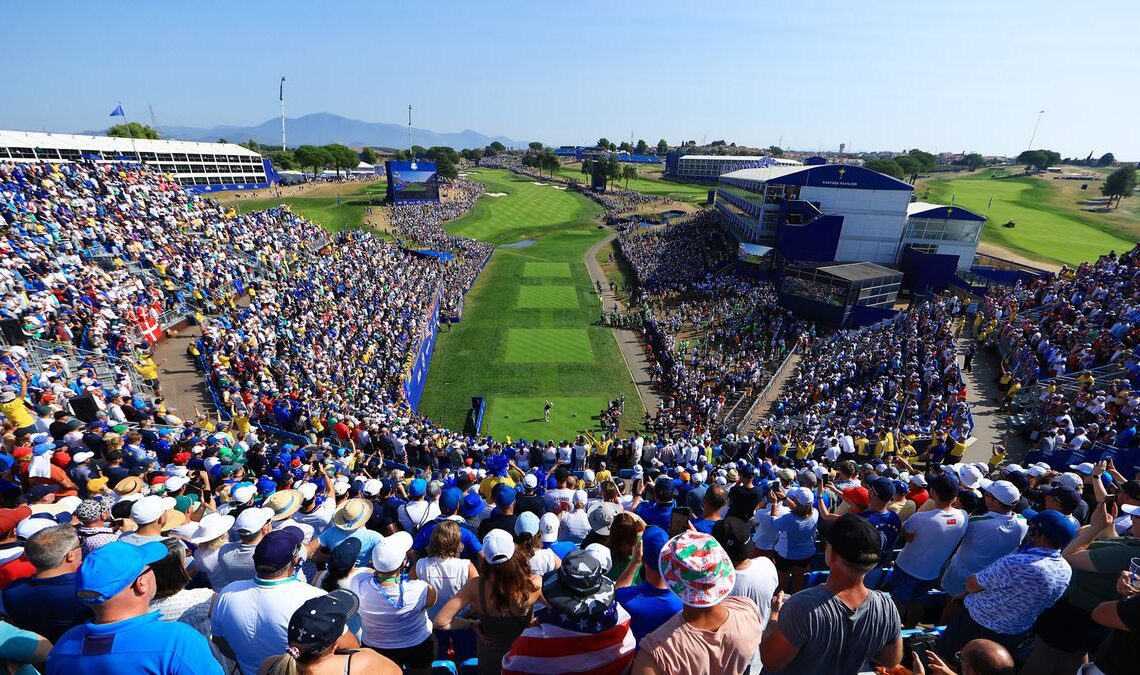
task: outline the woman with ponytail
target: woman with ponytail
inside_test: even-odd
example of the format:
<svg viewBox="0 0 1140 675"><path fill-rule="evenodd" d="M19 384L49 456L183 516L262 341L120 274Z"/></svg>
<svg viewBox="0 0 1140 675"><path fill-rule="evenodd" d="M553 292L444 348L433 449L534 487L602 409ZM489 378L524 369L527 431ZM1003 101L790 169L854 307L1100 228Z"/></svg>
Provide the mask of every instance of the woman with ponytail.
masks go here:
<svg viewBox="0 0 1140 675"><path fill-rule="evenodd" d="M286 654L266 658L258 669L258 675L351 675L356 674L401 675L401 669L390 660L369 649L361 649L354 635L346 630L346 623L358 610L358 598L347 590L336 590L328 594L312 598L299 607L292 616L288 628Z"/></svg>

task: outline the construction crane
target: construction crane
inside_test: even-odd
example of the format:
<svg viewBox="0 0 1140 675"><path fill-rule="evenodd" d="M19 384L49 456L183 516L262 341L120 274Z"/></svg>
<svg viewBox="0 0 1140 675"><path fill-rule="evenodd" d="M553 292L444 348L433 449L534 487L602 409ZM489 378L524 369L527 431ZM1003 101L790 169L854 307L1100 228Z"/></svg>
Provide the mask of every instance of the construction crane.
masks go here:
<svg viewBox="0 0 1140 675"><path fill-rule="evenodd" d="M152 105L148 104L149 116L150 116L151 126L161 140L162 136L158 124Z"/></svg>

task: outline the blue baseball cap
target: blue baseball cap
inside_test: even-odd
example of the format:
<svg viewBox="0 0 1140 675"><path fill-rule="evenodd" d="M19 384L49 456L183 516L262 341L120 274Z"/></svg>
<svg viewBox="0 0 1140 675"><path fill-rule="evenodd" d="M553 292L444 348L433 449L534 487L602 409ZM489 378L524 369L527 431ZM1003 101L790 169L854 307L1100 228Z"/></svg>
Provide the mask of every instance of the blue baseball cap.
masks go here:
<svg viewBox="0 0 1140 675"><path fill-rule="evenodd" d="M100 547L84 558L77 572L75 581L76 595L82 602L90 604L100 604L115 596L129 586L146 570L148 566L161 560L168 555L169 551L165 544L156 541L138 545L115 541Z"/></svg>
<svg viewBox="0 0 1140 675"><path fill-rule="evenodd" d="M427 485L427 481L421 478L416 478L411 481L409 486L408 493L410 497L416 498L421 497L426 493Z"/></svg>
<svg viewBox="0 0 1140 675"><path fill-rule="evenodd" d="M439 507L442 513L449 515L455 513L463 499L463 493L459 488L451 487L444 490L439 499Z"/></svg>
<svg viewBox="0 0 1140 675"><path fill-rule="evenodd" d="M485 508L486 504L482 498L477 493L467 493L464 498L460 510L460 514L465 518L478 516L482 514Z"/></svg>
<svg viewBox="0 0 1140 675"><path fill-rule="evenodd" d="M1078 526L1073 519L1057 511L1049 510L1044 510L1039 512L1029 520L1031 526L1035 527L1048 539L1054 544L1062 548L1068 545L1077 534Z"/></svg>
<svg viewBox="0 0 1140 675"><path fill-rule="evenodd" d="M642 537L643 553L643 564L655 571L659 571L659 560L661 551L669 539L668 532L657 526L648 526L645 530Z"/></svg>
<svg viewBox="0 0 1140 675"><path fill-rule="evenodd" d="M507 508L515 502L517 493L514 488L504 483L497 483L492 490L492 497L498 507L503 508Z"/></svg>

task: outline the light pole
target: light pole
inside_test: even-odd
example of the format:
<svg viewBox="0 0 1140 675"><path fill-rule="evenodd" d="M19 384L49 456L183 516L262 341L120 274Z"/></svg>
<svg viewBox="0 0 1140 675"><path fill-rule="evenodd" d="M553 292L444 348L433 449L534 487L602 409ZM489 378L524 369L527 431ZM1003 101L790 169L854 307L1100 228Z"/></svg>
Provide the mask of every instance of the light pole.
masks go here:
<svg viewBox="0 0 1140 675"><path fill-rule="evenodd" d="M281 138L282 152L286 151L285 109L285 103L283 94L283 90L286 77L282 76L280 81L279 96L281 111Z"/></svg>
<svg viewBox="0 0 1140 675"><path fill-rule="evenodd" d="M1042 118L1046 110L1040 110L1035 126L1028 145L1026 150L1028 151L1032 149L1032 146Z"/></svg>

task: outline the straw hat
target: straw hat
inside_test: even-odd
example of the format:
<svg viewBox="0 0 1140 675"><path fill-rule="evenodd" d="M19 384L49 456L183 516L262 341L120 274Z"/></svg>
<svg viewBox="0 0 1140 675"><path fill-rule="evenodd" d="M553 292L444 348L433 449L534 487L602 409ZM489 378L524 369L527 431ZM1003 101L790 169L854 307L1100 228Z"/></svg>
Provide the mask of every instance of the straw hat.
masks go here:
<svg viewBox="0 0 1140 675"><path fill-rule="evenodd" d="M331 522L337 528L348 531L354 531L364 527L372 515L373 507L371 502L357 498L353 498L346 501L336 512Z"/></svg>
<svg viewBox="0 0 1140 675"><path fill-rule="evenodd" d="M114 488L115 492L122 496L134 494L141 492L144 488L145 484L142 479L137 476L128 476L117 483Z"/></svg>
<svg viewBox="0 0 1140 675"><path fill-rule="evenodd" d="M263 501L263 506L274 511L273 521L279 521L287 519L295 513L300 507L304 500L302 493L298 490L294 489L276 491Z"/></svg>

